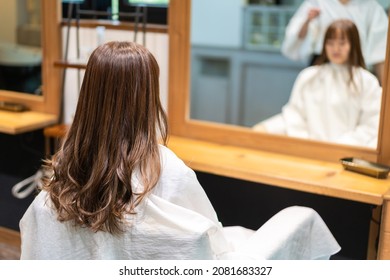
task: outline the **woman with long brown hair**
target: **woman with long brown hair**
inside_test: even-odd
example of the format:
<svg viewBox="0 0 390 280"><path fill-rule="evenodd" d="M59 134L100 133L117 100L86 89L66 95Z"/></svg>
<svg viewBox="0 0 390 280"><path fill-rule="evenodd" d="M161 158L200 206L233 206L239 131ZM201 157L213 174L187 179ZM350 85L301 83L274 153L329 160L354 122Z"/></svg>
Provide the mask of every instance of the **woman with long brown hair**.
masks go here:
<svg viewBox="0 0 390 280"><path fill-rule="evenodd" d="M167 130L166 116L159 100L158 66L152 55L145 49L134 44L120 43L110 43L99 48L93 53L87 67L73 123L60 150L49 163L49 167L54 171L53 179L44 187L58 212L60 221L71 221L90 228L95 231L102 230L112 233L121 232L124 212L133 213L136 206L156 184L160 176L161 171L158 141L166 144ZM135 194L131 187L131 177L137 171L145 189ZM158 131L162 137L158 139Z"/></svg>
<svg viewBox="0 0 390 280"><path fill-rule="evenodd" d="M20 222L22 241L22 259L160 259L213 258L209 250L202 250L202 235L219 236L216 228L220 227L215 211L192 171L165 146L167 139L167 119L159 98L159 66L153 55L143 46L129 42L109 42L98 47L91 55L88 61L73 122L59 150L46 164L47 173L52 175L43 185L42 189ZM224 239L218 238L220 244Z"/></svg>
<svg viewBox="0 0 390 280"><path fill-rule="evenodd" d="M289 223L299 229L295 235L286 230L280 233L289 238L294 237L289 248L283 241L281 247L273 246L262 252L259 248L261 241L254 250L236 252L227 239L226 235L208 198L193 172L165 146L167 138L167 126L166 117L159 99L159 67L153 55L145 48L135 43L125 42L110 42L98 47L91 55L86 70L74 119L59 151L45 164L50 176L20 222L22 245L22 259L214 259L275 256L275 252L283 251L282 257L313 258L328 257L339 250L338 245L322 220L313 210L300 207L285 212L296 217L300 212L299 222ZM261 230L258 235L264 244L271 244L268 239L275 239L273 234L264 239ZM297 243L304 247L309 246L311 250L295 250ZM320 233L312 238L313 232ZM241 228L246 233L254 233ZM324 247L324 242L330 246Z"/></svg>

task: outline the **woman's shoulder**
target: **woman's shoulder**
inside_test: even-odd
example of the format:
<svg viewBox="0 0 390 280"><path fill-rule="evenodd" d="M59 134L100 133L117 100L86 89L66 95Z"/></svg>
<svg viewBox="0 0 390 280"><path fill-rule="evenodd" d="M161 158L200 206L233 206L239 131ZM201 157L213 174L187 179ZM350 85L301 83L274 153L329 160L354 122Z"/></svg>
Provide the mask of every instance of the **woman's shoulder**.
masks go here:
<svg viewBox="0 0 390 280"><path fill-rule="evenodd" d="M324 71L324 65L313 65L315 66L310 66L303 69L299 74L297 78L297 80L299 80L302 82L306 82L304 81L310 80L314 77L315 77L320 73L318 72Z"/></svg>
<svg viewBox="0 0 390 280"><path fill-rule="evenodd" d="M161 155L163 159L167 160L176 161L180 161L180 160L174 152L166 146L161 144L159 144L159 148L160 154Z"/></svg>
<svg viewBox="0 0 390 280"><path fill-rule="evenodd" d="M324 68L325 64L323 65L315 65L309 66L303 69L300 73L303 74L307 74L316 73L322 69Z"/></svg>
<svg viewBox="0 0 390 280"><path fill-rule="evenodd" d="M33 220L38 217L44 217L44 219L49 219L54 217L53 213L54 210L51 205L51 201L48 192L41 190L36 196L26 211L22 219L22 223L24 223L28 220L32 218Z"/></svg>
<svg viewBox="0 0 390 280"><path fill-rule="evenodd" d="M185 189L188 190L192 186L194 181L196 181L196 176L194 171L190 168L171 150L167 146L160 145L161 165L161 172L159 181L153 193L161 197L166 197L181 191Z"/></svg>
<svg viewBox="0 0 390 280"><path fill-rule="evenodd" d="M369 70L362 67L361 67L355 66L357 67L353 67L354 71L358 71L357 72L362 74L363 75L374 77L375 77L375 75L369 71Z"/></svg>
<svg viewBox="0 0 390 280"><path fill-rule="evenodd" d="M41 190L36 196L33 201L31 205L35 210L44 211L46 211L51 208L50 197L48 192L44 190Z"/></svg>
<svg viewBox="0 0 390 280"><path fill-rule="evenodd" d="M355 76L357 76L360 80L374 82L378 82L379 84L378 78L372 73L368 70L364 68L360 67L354 67L354 72Z"/></svg>
<svg viewBox="0 0 390 280"><path fill-rule="evenodd" d="M189 168L172 150L167 147L163 145L159 145L160 155L161 155L162 167L162 171L174 171L175 173L179 173L188 172Z"/></svg>

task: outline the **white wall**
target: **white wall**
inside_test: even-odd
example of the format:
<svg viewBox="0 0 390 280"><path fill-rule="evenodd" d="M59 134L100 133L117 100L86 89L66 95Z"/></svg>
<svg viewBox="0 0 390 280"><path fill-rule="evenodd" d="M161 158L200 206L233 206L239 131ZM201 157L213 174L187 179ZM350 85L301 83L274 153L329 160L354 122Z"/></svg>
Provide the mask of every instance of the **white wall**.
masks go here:
<svg viewBox="0 0 390 280"><path fill-rule="evenodd" d="M390 5L390 1L388 0L377 0L385 9L389 8Z"/></svg>
<svg viewBox="0 0 390 280"><path fill-rule="evenodd" d="M168 97L168 35L160 33L146 33L146 47L152 52L159 64L160 68L160 95L164 108L167 109ZM106 30L90 28L80 28L80 56L83 61L87 61L88 56L96 46L100 43L117 40L118 41L123 41L127 40L132 41L134 35L132 31L114 30ZM83 78L84 71L68 68L66 72L63 111L64 109L63 122L67 123L71 122L76 108L79 91L78 74L79 72L80 80L80 86ZM72 27L70 31L68 60L76 60L76 28ZM67 28L63 27L63 49L65 52L66 32ZM142 32L139 32L137 38L137 42L142 43Z"/></svg>
<svg viewBox="0 0 390 280"><path fill-rule="evenodd" d="M17 2L13 0L12 1L8 0L0 0L0 42L15 43L16 43L16 38L17 18Z"/></svg>
<svg viewBox="0 0 390 280"><path fill-rule="evenodd" d="M243 14L242 9L246 1L242 0L198 0L192 1L191 22L191 44L196 45L215 46L219 46L235 48L240 48L242 44L242 18Z"/></svg>

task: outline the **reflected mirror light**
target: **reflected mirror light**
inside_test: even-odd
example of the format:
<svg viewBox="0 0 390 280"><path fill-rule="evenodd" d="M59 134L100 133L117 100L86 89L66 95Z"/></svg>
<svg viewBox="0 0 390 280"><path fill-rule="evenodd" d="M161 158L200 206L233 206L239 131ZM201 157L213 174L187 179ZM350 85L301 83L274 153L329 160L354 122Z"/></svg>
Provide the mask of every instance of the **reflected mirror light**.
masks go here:
<svg viewBox="0 0 390 280"><path fill-rule="evenodd" d="M279 114L284 106L289 100L294 83L299 73L308 66L307 62L291 60L281 53L281 47L284 37L287 24L303 1L299 0L256 0L252 1L234 0L191 0L191 75L190 104L190 118L200 120L252 128L257 124ZM378 1L386 11L389 6L388 1ZM376 141L370 143L372 148L376 148ZM361 146L352 142L351 145ZM378 104L378 113L381 108Z"/></svg>
<svg viewBox="0 0 390 280"><path fill-rule="evenodd" d="M42 94L41 87L42 82L41 73L42 58L41 41L41 7L40 0L20 0L14 1L4 0L0 0L0 68L0 90L3 90L41 95Z"/></svg>

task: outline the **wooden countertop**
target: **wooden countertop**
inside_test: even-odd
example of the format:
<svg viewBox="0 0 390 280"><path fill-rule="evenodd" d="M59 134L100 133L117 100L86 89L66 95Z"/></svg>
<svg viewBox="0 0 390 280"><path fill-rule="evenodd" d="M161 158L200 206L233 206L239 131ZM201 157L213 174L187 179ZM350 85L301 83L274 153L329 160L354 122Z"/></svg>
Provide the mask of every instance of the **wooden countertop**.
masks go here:
<svg viewBox="0 0 390 280"><path fill-rule="evenodd" d="M378 179L344 170L341 164L278 154L202 141L174 136L170 136L168 147L176 153L178 157L194 170L270 185L301 191L377 205L381 205L390 188L390 179Z"/></svg>
<svg viewBox="0 0 390 280"><path fill-rule="evenodd" d="M16 112L4 111L0 110L0 132L10 134L17 134L43 128L49 125L53 124L57 122L57 116L53 114L50 114L33 111Z"/></svg>

